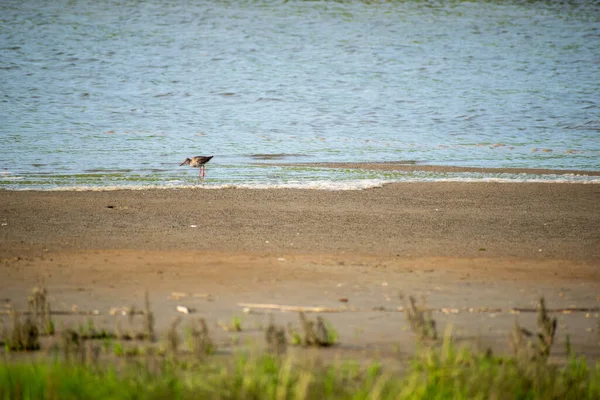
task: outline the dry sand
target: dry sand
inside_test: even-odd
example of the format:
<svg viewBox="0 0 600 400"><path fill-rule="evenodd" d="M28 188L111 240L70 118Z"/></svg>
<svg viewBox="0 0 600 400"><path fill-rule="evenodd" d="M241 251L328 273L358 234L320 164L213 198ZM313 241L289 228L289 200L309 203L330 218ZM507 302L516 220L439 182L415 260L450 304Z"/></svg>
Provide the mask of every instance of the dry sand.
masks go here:
<svg viewBox="0 0 600 400"><path fill-rule="evenodd" d="M217 327L244 313L239 303L268 303L301 306L347 307L355 311L325 314L340 333L341 346L328 352L392 356L392 349L404 355L413 352L413 339L402 314L392 310L403 304L398 294L426 295L429 306L447 311L434 314L441 329L452 324L456 338L507 351L507 337L516 317L507 310L512 307L534 307L540 295L545 297L550 308L576 307L593 309L587 312L557 313L559 329L554 355L564 354L564 340L569 333L574 349L593 358L599 357L600 253L600 184L493 183L405 183L365 191L259 190L162 190L87 192L0 191L0 296L23 308L29 289L42 280L48 288L54 310L97 309L103 315L95 317L97 325L114 325L114 317L108 316L110 307L143 305L144 290L149 290L160 331L177 315L176 305L184 305L196 312L184 318L205 317L222 348L235 340L260 337L269 313L257 311L243 316L243 331L234 335ZM535 313L520 313L519 322L535 330ZM297 322L295 313L275 313L277 323ZM485 307L499 309L494 312L468 312Z"/></svg>

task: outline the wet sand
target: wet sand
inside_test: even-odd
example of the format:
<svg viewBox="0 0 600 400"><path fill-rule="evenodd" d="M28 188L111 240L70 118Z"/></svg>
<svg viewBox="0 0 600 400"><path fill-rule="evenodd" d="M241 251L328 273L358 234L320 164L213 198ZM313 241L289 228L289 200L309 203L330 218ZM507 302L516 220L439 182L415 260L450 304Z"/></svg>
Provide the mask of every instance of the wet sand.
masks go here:
<svg viewBox="0 0 600 400"><path fill-rule="evenodd" d="M330 162L302 163L279 163L273 165L288 166L300 166L330 168L358 169L392 171L415 172L417 171L422 172L467 173L517 174L550 175L572 175L595 176L600 176L600 171L576 170L564 170L533 168L494 168L472 167L457 166L435 165L427 165L413 161L405 160L406 161L386 162L344 163L345 162L334 163Z"/></svg>
<svg viewBox="0 0 600 400"><path fill-rule="evenodd" d="M562 355L567 332L575 350L594 358L600 356L597 310L600 300L600 185L587 184L497 183L407 183L360 191L206 189L79 192L0 191L0 296L24 308L28 290L42 280L49 289L54 310L99 309L98 324L115 325L109 308L143 304L144 291L148 289L161 331L177 316L176 305L184 305L196 312L184 318L205 317L221 346L228 346L234 338L218 326L236 315L244 315L242 338L260 338L269 313L257 309L245 315L241 303L259 303L346 308L346 312L324 314L340 333L341 346L326 351L389 356L393 350L408 355L414 350L413 337L402 314L394 309L404 304L399 295L425 295L441 330L452 324L456 338L507 352L507 335L516 320L511 307L534 307L540 295L545 297L550 308L570 307L589 308L589 312L558 313L559 329L554 355ZM520 313L519 322L535 331L535 313ZM275 313L278 323L297 322L295 313Z"/></svg>

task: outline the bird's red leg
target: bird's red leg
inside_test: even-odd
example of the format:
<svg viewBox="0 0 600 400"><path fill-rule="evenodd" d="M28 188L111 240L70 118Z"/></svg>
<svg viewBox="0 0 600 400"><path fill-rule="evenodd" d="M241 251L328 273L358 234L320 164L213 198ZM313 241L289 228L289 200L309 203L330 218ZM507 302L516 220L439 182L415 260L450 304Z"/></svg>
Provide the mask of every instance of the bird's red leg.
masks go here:
<svg viewBox="0 0 600 400"><path fill-rule="evenodd" d="M205 168L206 167L202 166L202 177L204 181L205 175Z"/></svg>

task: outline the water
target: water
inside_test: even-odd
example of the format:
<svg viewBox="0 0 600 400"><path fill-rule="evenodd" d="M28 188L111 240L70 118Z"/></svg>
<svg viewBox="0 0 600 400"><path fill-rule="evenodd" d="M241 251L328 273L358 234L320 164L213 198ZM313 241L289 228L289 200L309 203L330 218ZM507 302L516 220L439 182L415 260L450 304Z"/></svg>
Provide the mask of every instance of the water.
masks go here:
<svg viewBox="0 0 600 400"><path fill-rule="evenodd" d="M518 167L600 171L600 4L592 1L554 2L394 2L370 5L364 2L240 1L54 1L14 0L0 3L0 189L91 189L196 186L196 170L178 166L189 155L216 155L208 166L205 187L308 187L328 189L365 188L395 181L467 180L600 182L600 177L488 173L410 173L272 165L280 163L404 161L419 164L481 167Z"/></svg>

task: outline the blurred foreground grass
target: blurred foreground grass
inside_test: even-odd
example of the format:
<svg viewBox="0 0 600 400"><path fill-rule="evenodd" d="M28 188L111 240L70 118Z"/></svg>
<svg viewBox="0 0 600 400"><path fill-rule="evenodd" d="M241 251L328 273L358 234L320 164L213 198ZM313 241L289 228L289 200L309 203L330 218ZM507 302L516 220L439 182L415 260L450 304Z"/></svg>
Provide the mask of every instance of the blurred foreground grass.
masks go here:
<svg viewBox="0 0 600 400"><path fill-rule="evenodd" d="M551 317L543 299L539 301L536 332L523 327L517 321L509 337L513 356L493 355L490 349L482 352L456 346L449 325L442 339L438 339L437 325L423 298L420 305L412 295L407 299L405 316L417 341L415 354L410 360L387 362L383 365L376 362L337 360L324 362L314 353L291 356L287 346L298 346L302 349L330 347L338 344L338 333L321 315L314 319L299 311L299 327L277 325L272 314L264 333L266 349L246 348L231 352L220 352L203 318L190 320L182 338L178 328L182 320L177 318L161 340L157 341L148 293L143 310L129 309L127 313L131 328L125 331L118 321L116 331L98 330L91 320L75 329L65 328L56 333L46 288L33 288L29 298L29 310L23 314L10 308L10 323L4 326L3 342L4 350L0 357L0 399L315 399L600 399L600 362L591 366L585 358L572 355L567 339L567 358L560 366L549 362L548 357L555 342L557 318ZM133 319L142 315L142 331L134 330ZM40 340L42 336L54 340L54 344L44 349ZM241 320L233 319L236 332L243 330Z"/></svg>
<svg viewBox="0 0 600 400"><path fill-rule="evenodd" d="M0 399L243 399L513 399L600 399L600 364L590 367L585 359L573 357L563 366L551 365L542 360L522 360L512 357L500 357L457 348L447 339L441 347L434 348L428 347L418 352L410 364L399 370L374 363L366 366L355 362L338 362L323 364L317 359L301 360L266 353L254 356L242 354L222 359L207 359L202 362L193 362L169 358L137 357L118 363L102 363L88 364L81 362L50 360L3 362L0 366Z"/></svg>

